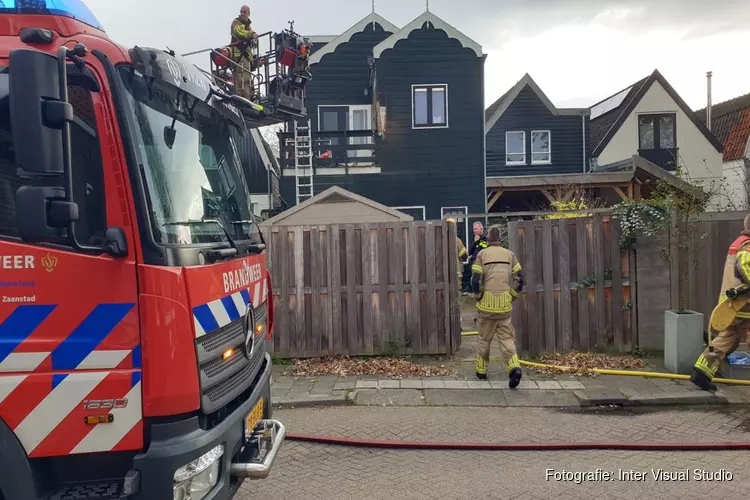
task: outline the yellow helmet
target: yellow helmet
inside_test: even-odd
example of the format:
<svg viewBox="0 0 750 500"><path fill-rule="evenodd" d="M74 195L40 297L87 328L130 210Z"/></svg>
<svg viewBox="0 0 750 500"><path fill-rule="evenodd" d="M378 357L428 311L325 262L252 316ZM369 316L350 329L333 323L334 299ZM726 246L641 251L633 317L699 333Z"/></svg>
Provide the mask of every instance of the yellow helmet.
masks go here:
<svg viewBox="0 0 750 500"><path fill-rule="evenodd" d="M447 218L446 221L447 222L456 224L454 223L456 223L455 219L451 218Z"/></svg>

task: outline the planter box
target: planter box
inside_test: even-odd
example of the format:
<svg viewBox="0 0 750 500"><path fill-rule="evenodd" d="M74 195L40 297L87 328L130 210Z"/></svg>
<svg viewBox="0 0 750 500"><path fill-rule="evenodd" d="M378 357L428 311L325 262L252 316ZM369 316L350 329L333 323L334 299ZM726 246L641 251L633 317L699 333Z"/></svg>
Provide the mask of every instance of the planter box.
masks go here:
<svg viewBox="0 0 750 500"><path fill-rule="evenodd" d="M690 374L695 362L705 348L704 339L704 317L702 313L687 310L682 313L668 309L665 313L664 346L664 357L665 367L670 373Z"/></svg>

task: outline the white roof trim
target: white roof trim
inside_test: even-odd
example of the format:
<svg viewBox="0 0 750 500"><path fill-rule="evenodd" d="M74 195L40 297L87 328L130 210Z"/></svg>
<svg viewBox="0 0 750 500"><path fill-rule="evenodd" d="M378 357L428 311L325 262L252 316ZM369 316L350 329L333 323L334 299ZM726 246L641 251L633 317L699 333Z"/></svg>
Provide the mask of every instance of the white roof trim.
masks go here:
<svg viewBox="0 0 750 500"><path fill-rule="evenodd" d="M263 140L258 128L254 128L250 129L250 133L255 143L256 148L265 166L267 171L272 172L272 165L271 161L263 144Z"/></svg>
<svg viewBox="0 0 750 500"><path fill-rule="evenodd" d="M305 37L314 44L318 43L319 44L323 44L328 43L334 40L339 35L313 35Z"/></svg>
<svg viewBox="0 0 750 500"><path fill-rule="evenodd" d="M349 199L353 201L358 202L395 217L402 221L412 221L413 217L397 210L379 203L337 186L333 186L293 207L288 209L273 217L262 222L260 226L270 226L326 198L331 195L336 194Z"/></svg>
<svg viewBox="0 0 750 500"><path fill-rule="evenodd" d="M322 48L315 52L310 56L308 64L311 65L320 62L323 56L336 50L338 46L349 41L354 34L364 31L370 25L374 22L381 25L385 31L395 33L399 30L397 27L376 13L371 13L342 34L325 44Z"/></svg>
<svg viewBox="0 0 750 500"><path fill-rule="evenodd" d="M486 122L485 130L485 134L488 133L508 108L518 96L525 86L528 85L544 104L553 115L584 115L588 113L588 108L564 108L562 109L556 108L527 72L515 85L501 105Z"/></svg>
<svg viewBox="0 0 750 500"><path fill-rule="evenodd" d="M432 13L427 11L415 19L403 28L389 37L379 44L374 47L373 52L375 59L379 58L383 51L393 48L398 41L406 39L412 31L419 30L428 21L437 29L442 30L451 38L458 40L464 48L472 49L479 58L483 56L481 45L471 39Z"/></svg>

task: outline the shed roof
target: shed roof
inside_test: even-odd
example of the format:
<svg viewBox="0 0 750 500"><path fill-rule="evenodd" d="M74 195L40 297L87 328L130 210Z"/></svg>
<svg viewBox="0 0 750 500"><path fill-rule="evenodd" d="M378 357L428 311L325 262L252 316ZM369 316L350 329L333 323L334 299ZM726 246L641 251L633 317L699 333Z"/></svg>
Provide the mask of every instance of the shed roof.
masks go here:
<svg viewBox="0 0 750 500"><path fill-rule="evenodd" d="M412 221L413 217L394 209L337 186L333 186L325 190L297 205L273 217L262 222L261 225L273 225L285 219L294 214L299 212L312 205L327 200L339 199L343 198L355 202L361 203L403 221Z"/></svg>

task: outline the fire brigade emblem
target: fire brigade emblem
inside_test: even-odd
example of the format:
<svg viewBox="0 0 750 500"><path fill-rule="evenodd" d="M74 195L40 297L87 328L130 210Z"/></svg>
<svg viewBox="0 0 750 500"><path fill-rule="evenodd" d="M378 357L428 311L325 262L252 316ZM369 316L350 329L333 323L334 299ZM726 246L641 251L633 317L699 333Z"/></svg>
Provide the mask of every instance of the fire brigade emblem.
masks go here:
<svg viewBox="0 0 750 500"><path fill-rule="evenodd" d="M50 273L56 268L58 262L58 258L48 253L46 256L41 259L42 265L47 272Z"/></svg>

